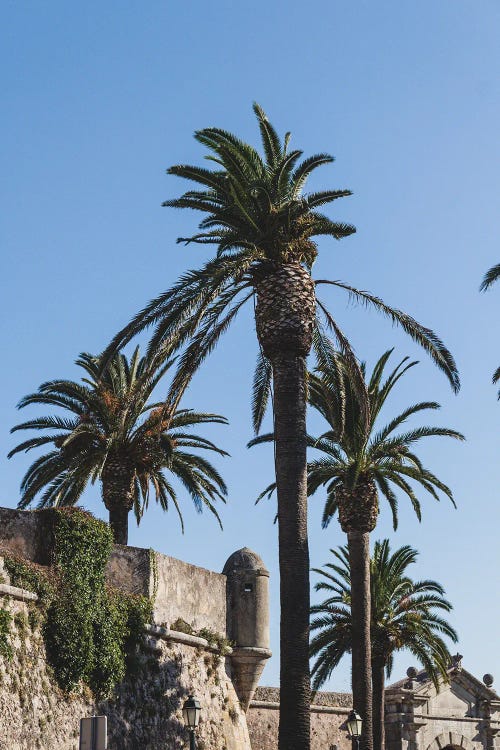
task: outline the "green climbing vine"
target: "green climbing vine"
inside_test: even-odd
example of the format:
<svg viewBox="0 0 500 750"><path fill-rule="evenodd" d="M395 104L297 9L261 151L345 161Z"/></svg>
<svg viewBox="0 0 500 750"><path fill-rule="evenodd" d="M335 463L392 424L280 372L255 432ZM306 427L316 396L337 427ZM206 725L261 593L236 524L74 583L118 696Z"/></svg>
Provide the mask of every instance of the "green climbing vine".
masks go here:
<svg viewBox="0 0 500 750"><path fill-rule="evenodd" d="M11 623L12 617L8 610L0 607L0 656L9 661L12 659L13 654L11 645L9 640Z"/></svg>
<svg viewBox="0 0 500 750"><path fill-rule="evenodd" d="M108 587L105 581L105 568L112 549L112 534L108 525L86 512L73 508L52 511L52 529L54 548L53 563L50 576L37 566L9 558L5 558L5 567L11 578L12 584L29 589L38 594L44 615L42 629L48 658L60 687L67 691L75 689L81 681L87 684L98 698L109 696L115 685L124 678L142 639L143 624L151 620L152 606L149 599L124 593Z"/></svg>
<svg viewBox="0 0 500 750"><path fill-rule="evenodd" d="M153 585L152 595L152 599L155 600L158 592L159 577L158 572L158 563L156 553L151 547L149 550L149 555L150 569L152 577Z"/></svg>
<svg viewBox="0 0 500 750"><path fill-rule="evenodd" d="M39 604L42 608L46 608L54 596L54 584L52 571L36 564L18 558L4 555L4 565L5 569L9 575L12 585L28 590L37 594L39 598Z"/></svg>

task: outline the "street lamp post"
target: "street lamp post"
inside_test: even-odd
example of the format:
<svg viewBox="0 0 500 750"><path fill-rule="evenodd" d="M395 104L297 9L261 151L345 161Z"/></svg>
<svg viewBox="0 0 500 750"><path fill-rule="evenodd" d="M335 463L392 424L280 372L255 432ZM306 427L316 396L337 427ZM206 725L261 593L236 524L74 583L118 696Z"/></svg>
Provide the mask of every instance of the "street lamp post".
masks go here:
<svg viewBox="0 0 500 750"><path fill-rule="evenodd" d="M360 739L362 731L362 720L359 714L353 709L349 714L347 718L347 728L350 738L356 740L357 750L359 750Z"/></svg>
<svg viewBox="0 0 500 750"><path fill-rule="evenodd" d="M183 705L182 711L185 724L189 731L190 741L190 750L196 750L195 735L195 730L199 723L201 708L200 702L192 695L190 695Z"/></svg>

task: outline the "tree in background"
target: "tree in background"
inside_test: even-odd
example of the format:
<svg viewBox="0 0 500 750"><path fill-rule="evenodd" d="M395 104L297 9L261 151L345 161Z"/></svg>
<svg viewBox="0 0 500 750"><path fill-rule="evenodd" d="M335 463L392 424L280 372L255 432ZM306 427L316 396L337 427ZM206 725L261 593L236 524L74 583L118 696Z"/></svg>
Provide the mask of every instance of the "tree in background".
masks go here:
<svg viewBox="0 0 500 750"><path fill-rule="evenodd" d="M402 312L386 306L379 298L340 282L325 280L313 281L310 270L317 255L316 236L328 236L338 240L355 232L354 227L330 219L318 209L351 193L347 189L303 193L307 178L319 167L333 162L333 157L322 153L303 159L301 150L289 149L290 133L281 139L260 107L254 104L262 141L263 155L231 133L215 127L197 131L194 138L209 150L207 158L214 169L185 165L172 166L167 172L189 180L200 186L163 205L200 211L205 214L197 234L180 242L217 246L217 255L199 270L188 271L167 291L151 302L116 336L105 357L148 326L155 326L149 351L159 351L164 346L184 348L168 399L173 403L246 302L254 303L257 335L260 351L254 389L254 426L259 430L272 382L274 387L275 464L278 499L281 623L281 680L279 750L307 750L310 743L309 616L309 560L307 530L306 426L306 358L314 342L317 357L321 361L324 336L316 315L320 314L356 372L356 363L344 334L315 293L315 284L324 283L343 289L363 303L380 310L421 344L450 380L455 391L460 386L454 360L437 336Z"/></svg>
<svg viewBox="0 0 500 750"><path fill-rule="evenodd" d="M373 688L373 718L374 750L382 750L384 746L384 699L385 675L389 678L392 671L394 652L407 648L421 664L438 690L440 679L448 682L448 671L451 661L451 656L442 634L456 644L458 638L455 630L439 613L451 611L452 605L445 599L443 586L432 580L414 581L407 575L407 568L417 560L418 552L406 544L391 554L389 540L376 541L370 565L371 611L371 665ZM341 547L337 550L330 550L335 562L326 564L323 569L313 569L323 578L315 586L316 591L326 591L327 599L310 609L314 617L310 629L316 633L311 642L311 655L316 658L312 672L314 690L319 689L327 680L342 658L353 650L353 626L350 558L347 547Z"/></svg>
<svg viewBox="0 0 500 750"><path fill-rule="evenodd" d="M9 458L17 453L47 446L52 448L32 463L22 481L19 507L26 508L40 494L39 507L68 506L76 504L88 483L100 480L103 500L116 543L128 544L128 515L133 508L138 522L148 505L152 489L156 501L167 511L170 501L177 510L183 527L178 495L171 483L171 476L179 479L200 513L204 505L220 520L214 504L218 500L225 501L226 486L217 469L197 452L206 450L223 455L228 455L207 439L192 433L191 428L208 423L227 423L223 416L184 409L171 410L163 402L148 403L154 388L173 363L158 357L140 357L137 347L129 362L123 354L114 354L103 371L98 357L83 353L75 363L86 372L81 382L57 380L42 384L37 392L24 397L19 404L19 409L34 404L59 408L67 414L34 418L14 427L12 431L33 430L45 433L20 443L9 454Z"/></svg>
<svg viewBox="0 0 500 750"><path fill-rule="evenodd" d="M425 438L443 436L463 440L461 433L448 428L424 426L398 431L411 417L423 411L439 409L437 402L420 402L410 406L384 426L377 427L380 413L393 388L402 376L417 363L404 358L385 379L384 370L392 351L388 350L377 362L370 377L366 382L368 401L360 394L344 356L332 354L329 368L318 370L310 379L310 403L327 421L329 428L313 445L324 455L308 464L308 493L313 494L321 487L326 487L327 494L322 523L326 527L337 512L342 531L347 533L352 594L351 599L353 627L352 636L352 677L354 706L364 718L371 710L371 681L369 537L376 525L379 512L379 494L386 498L392 511L394 529L397 527L397 490L402 491L411 502L417 516L421 520L420 504L411 483L415 483L439 500L438 491L442 492L453 502L452 491L424 466L414 451L415 445ZM364 375L366 370L364 363L361 368Z"/></svg>
<svg viewBox="0 0 500 750"><path fill-rule="evenodd" d="M484 277L480 286L480 291L485 291L496 281L500 278L500 264L497 264L488 270ZM492 382L496 383L500 381L500 365L495 371L493 375ZM500 400L500 389L498 393L498 397Z"/></svg>

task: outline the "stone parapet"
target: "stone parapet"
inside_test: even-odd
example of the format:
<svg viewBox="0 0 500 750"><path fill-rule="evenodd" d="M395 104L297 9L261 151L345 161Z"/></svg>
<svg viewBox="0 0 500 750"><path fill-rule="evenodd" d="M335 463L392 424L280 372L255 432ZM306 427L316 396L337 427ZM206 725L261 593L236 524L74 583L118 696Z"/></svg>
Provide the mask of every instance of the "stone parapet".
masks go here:
<svg viewBox="0 0 500 750"><path fill-rule="evenodd" d="M180 617L196 630L206 628L226 636L226 576L158 553L152 553L151 566L150 589L154 599L154 618L157 623L171 625Z"/></svg>
<svg viewBox="0 0 500 750"><path fill-rule="evenodd" d="M311 710L318 706L327 706L340 708L344 708L350 710L352 707L352 693L327 692L319 691L313 695ZM280 698L280 692L279 688L273 687L260 686L256 689L252 703L256 701L279 704Z"/></svg>

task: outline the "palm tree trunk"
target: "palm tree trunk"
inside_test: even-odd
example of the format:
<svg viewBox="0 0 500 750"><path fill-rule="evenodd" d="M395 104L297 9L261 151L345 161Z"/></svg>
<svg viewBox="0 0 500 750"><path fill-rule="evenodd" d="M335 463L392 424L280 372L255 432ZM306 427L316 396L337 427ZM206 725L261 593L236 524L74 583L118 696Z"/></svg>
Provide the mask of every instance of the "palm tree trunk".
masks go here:
<svg viewBox="0 0 500 750"><path fill-rule="evenodd" d="M310 600L309 577L309 557L307 531L306 413L305 357L281 354L273 359L275 452L275 463L278 503L281 620L280 625L280 697L279 750L308 750L310 746L310 683L309 660L309 614Z"/></svg>
<svg viewBox="0 0 500 750"><path fill-rule="evenodd" d="M382 655L374 658L372 662L372 680L373 696L372 700L373 712L373 746L374 750L383 750L385 742L385 728L384 724L385 716L385 702L384 697L385 675L385 661Z"/></svg>
<svg viewBox="0 0 500 750"><path fill-rule="evenodd" d="M128 516L129 510L123 506L119 506L113 507L109 510L109 524L113 533L113 539L115 544L126 545L128 544Z"/></svg>
<svg viewBox="0 0 500 750"><path fill-rule="evenodd" d="M369 532L349 531L347 535L351 574L352 647L352 676L353 704L354 708L360 715L363 721L361 744L362 750L373 750L372 701L371 668L370 609L370 573Z"/></svg>
<svg viewBox="0 0 500 750"><path fill-rule="evenodd" d="M315 289L309 272L298 263L267 263L257 264L253 271L256 294L255 320L259 342L273 369L274 403L275 464L278 504L281 623L280 628L280 697L279 750L310 750L309 610L310 606L308 541L307 534L306 395L306 358L311 348L315 314Z"/></svg>
<svg viewBox="0 0 500 750"><path fill-rule="evenodd" d="M134 486L134 471L127 460L118 455L110 455L106 461L101 473L102 493L103 502L109 513L109 523L113 533L114 543L124 545L128 544L128 515L133 506L134 498L133 490Z"/></svg>

